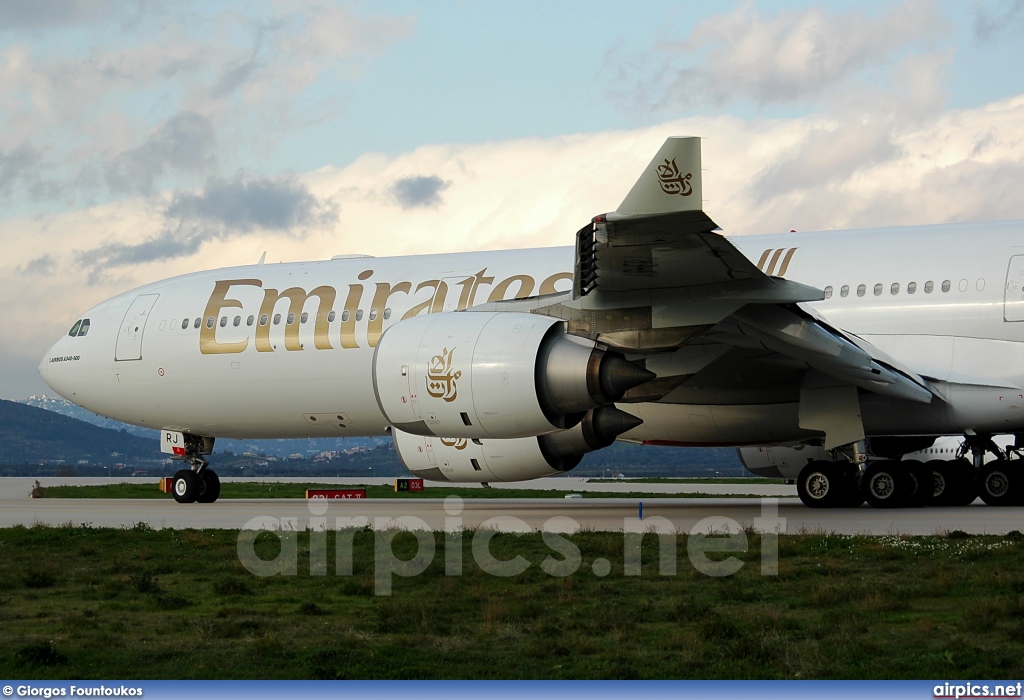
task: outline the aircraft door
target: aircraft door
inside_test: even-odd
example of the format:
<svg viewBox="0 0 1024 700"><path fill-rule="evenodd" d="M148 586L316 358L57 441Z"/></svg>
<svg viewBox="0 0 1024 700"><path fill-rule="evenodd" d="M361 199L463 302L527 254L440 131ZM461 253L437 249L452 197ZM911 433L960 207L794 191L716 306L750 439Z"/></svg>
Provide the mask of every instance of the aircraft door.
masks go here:
<svg viewBox="0 0 1024 700"><path fill-rule="evenodd" d="M1004 320L1008 322L1019 322L1024 321L1024 255L1015 255L1010 258L1007 273L1004 294Z"/></svg>
<svg viewBox="0 0 1024 700"><path fill-rule="evenodd" d="M130 306L125 316L118 334L115 349L115 361L142 360L142 340L147 320L154 305L159 296L158 294L139 295Z"/></svg>

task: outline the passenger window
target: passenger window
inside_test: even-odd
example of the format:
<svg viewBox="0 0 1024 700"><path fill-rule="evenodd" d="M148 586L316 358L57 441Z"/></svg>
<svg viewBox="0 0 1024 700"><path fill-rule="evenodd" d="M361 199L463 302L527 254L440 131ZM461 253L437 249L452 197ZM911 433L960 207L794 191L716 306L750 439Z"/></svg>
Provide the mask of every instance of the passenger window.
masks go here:
<svg viewBox="0 0 1024 700"><path fill-rule="evenodd" d="M333 310L329 312L328 317L328 322L332 323L335 321L336 315L335 310L334 312Z"/></svg>
<svg viewBox="0 0 1024 700"><path fill-rule="evenodd" d="M891 295L897 295L899 292L900 287L899 283L893 283L891 286L890 291Z"/></svg>
<svg viewBox="0 0 1024 700"><path fill-rule="evenodd" d="M240 316L236 316L233 320L233 324L234 328L239 326L241 322L241 318Z"/></svg>
<svg viewBox="0 0 1024 700"><path fill-rule="evenodd" d="M910 282L907 286L907 293L909 294L913 294L916 292L916 288L917 288L916 282Z"/></svg>
<svg viewBox="0 0 1024 700"><path fill-rule="evenodd" d="M200 328L201 324L201 317L197 317L194 322L194 328L196 329Z"/></svg>
<svg viewBox="0 0 1024 700"><path fill-rule="evenodd" d="M857 289L857 295L858 297L862 297L865 295L866 291L866 287L864 284L860 284Z"/></svg>
<svg viewBox="0 0 1024 700"><path fill-rule="evenodd" d="M343 323L348 321L350 317L350 313L348 310L344 310L342 314L342 319Z"/></svg>
<svg viewBox="0 0 1024 700"><path fill-rule="evenodd" d="M246 325L251 327L254 323L255 318L253 315L249 315L246 322Z"/></svg>
<svg viewBox="0 0 1024 700"><path fill-rule="evenodd" d="M951 285L951 284L950 280L944 280L941 286L942 292L949 292Z"/></svg>
<svg viewBox="0 0 1024 700"><path fill-rule="evenodd" d="M259 325L262 326L266 326L268 322L268 315L263 313L260 317L259 321Z"/></svg>
<svg viewBox="0 0 1024 700"><path fill-rule="evenodd" d="M181 327L182 330L186 330L188 328L189 324L189 319L187 318L183 319Z"/></svg>
<svg viewBox="0 0 1024 700"><path fill-rule="evenodd" d="M847 297L849 293L850 287L849 289L849 285L843 285L841 288L840 292L840 296L843 297Z"/></svg>
<svg viewBox="0 0 1024 700"><path fill-rule="evenodd" d="M79 337L84 337L88 333L90 326L90 319L83 319L77 335Z"/></svg>
<svg viewBox="0 0 1024 700"><path fill-rule="evenodd" d="M225 316L220 318L220 327L226 327L227 323L227 317Z"/></svg>
<svg viewBox="0 0 1024 700"><path fill-rule="evenodd" d="M877 296L881 295L883 291L883 285L879 283L874 285L873 290L874 295Z"/></svg>
<svg viewBox="0 0 1024 700"><path fill-rule="evenodd" d="M927 281L924 286L924 292L931 294L934 288L934 285L932 281Z"/></svg>
<svg viewBox="0 0 1024 700"><path fill-rule="evenodd" d="M824 289L824 299L828 299L832 298L833 290L832 286L826 286Z"/></svg>
<svg viewBox="0 0 1024 700"><path fill-rule="evenodd" d="M207 328L213 328L215 324L215 317L210 316L212 317L208 317L206 324Z"/></svg>
<svg viewBox="0 0 1024 700"><path fill-rule="evenodd" d="M83 321L79 320L73 325L68 334L71 337L76 337L82 322Z"/></svg>
<svg viewBox="0 0 1024 700"><path fill-rule="evenodd" d="M363 311L361 309L356 311L355 319L356 321L360 321L362 319L363 315Z"/></svg>
<svg viewBox="0 0 1024 700"><path fill-rule="evenodd" d="M279 325L281 321L281 314L276 314L274 315L273 324L275 325Z"/></svg>
<svg viewBox="0 0 1024 700"><path fill-rule="evenodd" d="M959 290L962 292L966 292L969 286L969 284L968 280L964 279L962 279L959 283Z"/></svg>
<svg viewBox="0 0 1024 700"><path fill-rule="evenodd" d="M369 320L374 321L372 320L376 320L378 313L377 309L371 309L369 316Z"/></svg>
<svg viewBox="0 0 1024 700"><path fill-rule="evenodd" d="M287 325L292 325L293 323L294 325L295 317L294 313L289 313L287 317Z"/></svg>
<svg viewBox="0 0 1024 700"><path fill-rule="evenodd" d="M304 324L307 323L308 319L308 314L307 312L303 312L300 317L300 323Z"/></svg>
<svg viewBox="0 0 1024 700"><path fill-rule="evenodd" d="M385 320L389 319L391 315L391 309L389 308L385 308L383 316Z"/></svg>

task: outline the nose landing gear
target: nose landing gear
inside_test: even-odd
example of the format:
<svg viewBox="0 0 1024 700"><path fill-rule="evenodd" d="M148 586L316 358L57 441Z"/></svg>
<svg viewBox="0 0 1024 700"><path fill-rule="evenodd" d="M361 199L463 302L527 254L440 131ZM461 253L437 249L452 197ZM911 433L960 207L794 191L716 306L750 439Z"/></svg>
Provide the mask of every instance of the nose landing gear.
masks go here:
<svg viewBox="0 0 1024 700"><path fill-rule="evenodd" d="M216 501L220 494L220 481L218 475L212 470L204 456L212 452L214 438L184 434L184 454L175 455L176 458L188 461L191 468L177 471L172 480L172 491L174 499L179 503L211 503Z"/></svg>

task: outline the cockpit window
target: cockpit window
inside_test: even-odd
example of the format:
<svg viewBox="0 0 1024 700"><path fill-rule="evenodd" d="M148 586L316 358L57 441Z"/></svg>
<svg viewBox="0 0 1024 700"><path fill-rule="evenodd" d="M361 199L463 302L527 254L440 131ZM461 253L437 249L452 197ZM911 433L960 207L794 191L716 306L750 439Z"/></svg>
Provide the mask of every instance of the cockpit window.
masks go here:
<svg viewBox="0 0 1024 700"><path fill-rule="evenodd" d="M90 326L90 319L84 319L81 321L81 325L78 331L78 337L83 337L88 333Z"/></svg>
<svg viewBox="0 0 1024 700"><path fill-rule="evenodd" d="M82 321L78 320L73 326L70 330L68 334L71 338L77 336L79 328L80 328Z"/></svg>

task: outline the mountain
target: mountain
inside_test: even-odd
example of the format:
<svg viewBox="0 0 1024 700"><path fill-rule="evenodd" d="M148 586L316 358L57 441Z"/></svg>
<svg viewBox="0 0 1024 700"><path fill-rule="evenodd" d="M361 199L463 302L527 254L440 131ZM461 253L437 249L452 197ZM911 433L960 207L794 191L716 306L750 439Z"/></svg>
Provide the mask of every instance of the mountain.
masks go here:
<svg viewBox="0 0 1024 700"><path fill-rule="evenodd" d="M370 449L390 445L390 439L382 437L363 438L330 438L239 440L220 438L215 442L215 453L230 452L236 454L250 453L283 458L296 454L311 457L326 452L344 452L362 448ZM19 403L47 410L101 427L121 431L151 440L155 446L159 434L157 430L131 425L95 414L60 397L53 397L45 395L21 399Z"/></svg>
<svg viewBox="0 0 1024 700"><path fill-rule="evenodd" d="M0 400L0 465L32 465L31 473L75 472L80 475L146 470L171 473L180 463L170 465L159 451L157 431L133 427L98 416L56 397L32 397L20 403ZM406 475L388 437L371 438L332 438L277 440L218 440L211 462L220 475L324 475L357 476L369 473L379 476ZM734 449L658 447L617 443L610 447L587 455L573 472L574 476L598 476L621 473L631 476L745 476ZM10 468L0 472L11 475Z"/></svg>
<svg viewBox="0 0 1024 700"><path fill-rule="evenodd" d="M77 464L81 462L98 463L141 461L162 462L155 440L132 435L124 431L103 428L50 411L0 399L0 464L26 464L57 463Z"/></svg>

